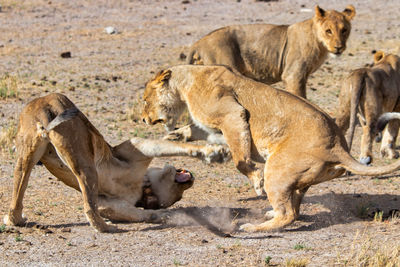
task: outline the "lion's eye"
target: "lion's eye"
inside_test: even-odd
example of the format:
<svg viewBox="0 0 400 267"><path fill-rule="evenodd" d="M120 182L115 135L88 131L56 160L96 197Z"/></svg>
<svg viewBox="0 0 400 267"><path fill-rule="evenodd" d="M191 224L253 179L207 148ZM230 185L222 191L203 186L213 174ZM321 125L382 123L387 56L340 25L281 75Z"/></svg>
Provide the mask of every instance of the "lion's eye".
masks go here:
<svg viewBox="0 0 400 267"><path fill-rule="evenodd" d="M327 29L326 32L326 34L330 35L331 33L332 35L332 31L329 29Z"/></svg>

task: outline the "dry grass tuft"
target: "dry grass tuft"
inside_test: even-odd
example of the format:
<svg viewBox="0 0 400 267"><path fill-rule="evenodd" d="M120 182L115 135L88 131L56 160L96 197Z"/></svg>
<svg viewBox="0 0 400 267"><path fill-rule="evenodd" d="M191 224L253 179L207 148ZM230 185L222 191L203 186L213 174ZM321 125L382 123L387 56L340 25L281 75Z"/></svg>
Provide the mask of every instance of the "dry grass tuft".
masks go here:
<svg viewBox="0 0 400 267"><path fill-rule="evenodd" d="M285 267L304 267L308 265L309 263L309 259L307 258L301 258L297 259L293 258L292 259L288 259L287 258Z"/></svg>
<svg viewBox="0 0 400 267"><path fill-rule="evenodd" d="M0 99L4 99L16 97L18 96L18 87L17 78L8 74L5 74L0 80Z"/></svg>
<svg viewBox="0 0 400 267"><path fill-rule="evenodd" d="M372 237L364 238L362 235L359 239L359 233L357 233L354 241L351 247L350 254L344 259L340 256L338 256L338 263L342 266L351 266L374 267L391 267L400 266L400 245L398 244L393 245L388 242L385 246L382 242L374 243Z"/></svg>
<svg viewBox="0 0 400 267"><path fill-rule="evenodd" d="M14 140L17 132L17 128L15 122L13 122L7 127L2 129L1 133L0 134L0 152L2 152L2 154L8 154L6 153L12 154L14 150L13 151Z"/></svg>

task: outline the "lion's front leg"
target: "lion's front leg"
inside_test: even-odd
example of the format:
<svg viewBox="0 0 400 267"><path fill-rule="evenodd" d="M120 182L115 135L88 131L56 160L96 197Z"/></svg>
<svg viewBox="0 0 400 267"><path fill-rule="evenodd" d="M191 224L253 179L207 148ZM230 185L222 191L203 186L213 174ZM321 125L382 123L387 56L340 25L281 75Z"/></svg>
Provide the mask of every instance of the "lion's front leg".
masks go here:
<svg viewBox="0 0 400 267"><path fill-rule="evenodd" d="M257 168L251 158L251 145L252 143L250 130L246 118L246 112L243 107L239 105L235 102L230 104L231 109L229 113L225 115L221 127L225 139L231 151L232 157L236 167L240 172L248 177L252 182L257 195L262 195L263 191L263 174L261 170Z"/></svg>
<svg viewBox="0 0 400 267"><path fill-rule="evenodd" d="M187 156L200 158L209 163L212 162L222 162L227 161L230 157L229 150L223 146L217 145L200 145L184 143L181 143L163 140L154 140L138 138L132 138L131 143L143 154L147 157L159 157L182 156Z"/></svg>
<svg viewBox="0 0 400 267"><path fill-rule="evenodd" d="M123 199L109 199L105 197L99 197L99 207L98 209L101 216L108 219L112 221L127 222L140 222L155 223L159 223L167 219L168 212L164 210L146 210L138 208L134 205L127 201Z"/></svg>
<svg viewBox="0 0 400 267"><path fill-rule="evenodd" d="M285 87L286 90L296 95L301 97L306 98L306 88L307 76L308 75L300 73L304 71L305 70L294 68L287 68L289 69L285 69L282 75L282 79L284 83Z"/></svg>

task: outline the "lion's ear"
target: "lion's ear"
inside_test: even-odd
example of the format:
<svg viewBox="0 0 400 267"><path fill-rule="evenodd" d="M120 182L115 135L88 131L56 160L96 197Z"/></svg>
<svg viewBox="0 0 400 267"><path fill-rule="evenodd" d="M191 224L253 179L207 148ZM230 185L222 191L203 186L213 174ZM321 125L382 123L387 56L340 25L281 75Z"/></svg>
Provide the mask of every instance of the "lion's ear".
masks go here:
<svg viewBox="0 0 400 267"><path fill-rule="evenodd" d="M168 70L163 70L159 72L156 76L156 78L155 78L157 82L161 83L165 83L166 82L170 79L171 75L171 70L170 70L166 69Z"/></svg>
<svg viewBox="0 0 400 267"><path fill-rule="evenodd" d="M382 60L385 55L383 51L377 51L374 55L374 64L375 64Z"/></svg>
<svg viewBox="0 0 400 267"><path fill-rule="evenodd" d="M326 11L325 10L321 8L317 5L315 8L315 16L320 19L324 18L326 13Z"/></svg>
<svg viewBox="0 0 400 267"><path fill-rule="evenodd" d="M353 5L349 5L343 10L342 14L346 17L346 19L350 21L351 20L353 19L356 14L356 13L355 9Z"/></svg>

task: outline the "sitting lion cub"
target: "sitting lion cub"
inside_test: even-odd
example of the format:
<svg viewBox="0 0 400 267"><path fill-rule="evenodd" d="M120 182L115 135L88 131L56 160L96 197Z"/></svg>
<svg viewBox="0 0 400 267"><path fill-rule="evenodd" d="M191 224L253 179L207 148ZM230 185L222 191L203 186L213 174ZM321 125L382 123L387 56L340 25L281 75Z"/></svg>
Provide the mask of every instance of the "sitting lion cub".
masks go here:
<svg viewBox="0 0 400 267"><path fill-rule="evenodd" d="M227 153L221 146L203 146L187 144L181 144L165 141L136 138L126 141L114 147L110 146L99 132L65 95L57 94L50 94L31 101L23 110L20 115L16 142L18 157L14 174L14 185L10 209L5 219L5 223L9 225L22 225L26 222L22 215L22 202L32 168L40 161L51 173L68 186L82 192L85 213L90 223L96 230L101 232L110 231L116 229L112 225L106 224L102 217L117 221L126 221L135 222L146 221L150 222L160 220L160 214L155 211L136 208L141 207L154 209L167 207L181 199L183 192L193 184L193 178L189 171L177 170L172 166L166 166L162 169L148 167L154 157L177 156L189 156L201 158L207 161L223 160Z"/></svg>
<svg viewBox="0 0 400 267"><path fill-rule="evenodd" d="M364 164L370 164L372 161L372 145L373 139L377 133L376 125L378 118L383 112L400 111L400 59L397 55L389 54L385 55L383 51L379 51L374 54L374 63L372 67L367 67L355 70L348 76L344 82L340 93L338 114L336 120L338 126L342 129L343 133L350 127L346 139L351 149L356 121L356 114L359 113L363 132L361 142L361 147L360 162ZM399 128L399 121L395 120L390 122L384 134L380 151L381 155L391 158L398 158L398 153L394 150Z"/></svg>
<svg viewBox="0 0 400 267"><path fill-rule="evenodd" d="M320 67L329 53L340 55L346 49L346 43L351 30L351 21L356 14L354 6L348 5L342 13L334 10L327 11L316 5L315 9L315 16L310 19L290 25L282 25L260 24L227 26L213 31L198 41L191 47L187 60L187 64L195 64L212 65L219 64L226 65L255 80L268 84L284 81L286 90L305 98L306 94L306 84L308 77Z"/></svg>
<svg viewBox="0 0 400 267"><path fill-rule="evenodd" d="M361 164L351 157L344 136L333 120L322 110L304 99L282 90L278 90L233 72L225 66L206 66L184 65L172 67L159 73L147 83L143 96L144 104L142 115L144 121L151 125L161 122L167 124L173 122L186 106L194 123L208 135L221 134L229 147L233 160L238 170L252 180L259 193L264 172L264 189L273 208L273 212L267 212L272 219L258 225L246 224L240 227L247 231L266 231L279 229L291 223L298 217L301 200L310 186L338 177L347 170L357 174L374 176L392 172L400 168L400 160L391 165L380 167L369 167ZM255 162L266 163L263 172L255 166Z"/></svg>

